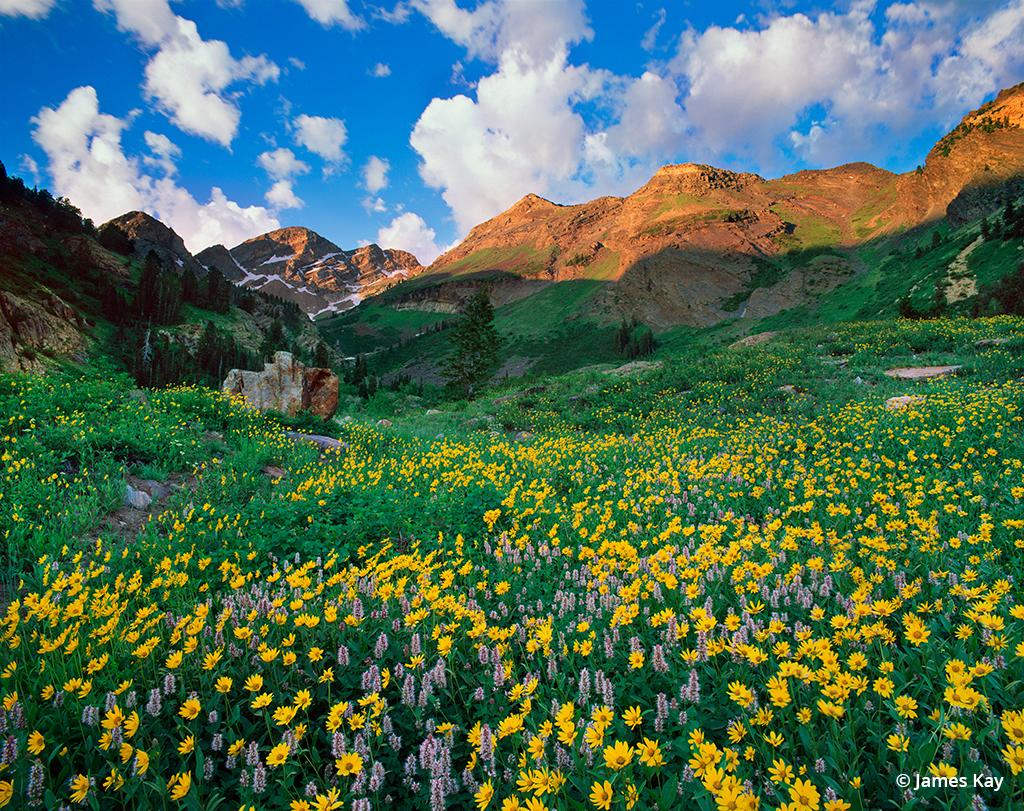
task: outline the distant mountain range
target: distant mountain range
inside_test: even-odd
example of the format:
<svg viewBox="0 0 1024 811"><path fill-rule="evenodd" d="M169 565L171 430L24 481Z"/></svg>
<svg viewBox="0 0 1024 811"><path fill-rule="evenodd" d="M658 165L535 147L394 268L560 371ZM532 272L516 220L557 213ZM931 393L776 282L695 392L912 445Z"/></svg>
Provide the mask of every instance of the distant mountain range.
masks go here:
<svg viewBox="0 0 1024 811"><path fill-rule="evenodd" d="M456 313L465 297L486 282L497 306L532 296L551 285L574 280L600 282L577 315L609 322L631 315L657 329L677 325L708 326L731 316L763 317L800 304L839 285L863 268L855 247L946 218L954 227L996 209L1024 175L1024 82L964 117L961 123L935 145L920 168L900 175L861 162L823 170L807 170L773 180L692 163L662 167L645 186L627 197L603 197L580 205L561 205L530 194L503 213L475 227L462 242L425 269L411 253L371 245L347 251L307 228L283 228L228 249L217 244L192 257L175 233L147 215L133 212L115 220L135 241L139 252L153 249L177 265L200 273L214 267L233 282L293 301L312 319L342 313L379 293L392 308Z"/></svg>
<svg viewBox="0 0 1024 811"><path fill-rule="evenodd" d="M380 248L374 244L346 251L309 229L298 227L280 229L246 241L230 249L218 244L205 249L193 257L175 232L148 214L135 211L109 221L122 229L136 243L136 253L143 256L153 249L164 261L201 275L214 268L237 285L259 290L297 304L310 318L344 311L393 284L416 275L424 269L415 256L405 251Z"/></svg>
<svg viewBox="0 0 1024 811"><path fill-rule="evenodd" d="M69 202L0 172L0 367L36 369L49 357L82 358L100 340L128 340L96 329L99 319L123 326L124 302L140 300L139 261L154 251L165 268L209 279L203 284L160 287L168 297L210 306L218 286L212 270L255 293L233 298L238 305L220 325L240 349L257 354L279 322L288 322L285 342L310 355L371 353L409 374L406 365L424 357L432 364L447 351L437 334L475 291L487 287L508 352L520 374L540 357L562 357L577 342L606 342L610 352L619 324L635 337L679 327L707 327L733 319L729 331L742 334L762 318L870 318L904 309L922 312L940 300L972 315L991 305L993 289L1022 263L1016 224L1024 199L1024 82L972 112L936 144L918 169L900 175L862 163L800 172L774 180L693 163L664 166L643 187L627 197L604 197L578 205L559 205L531 193L503 213L475 227L464 241L425 268L409 253L372 245L346 250L305 227L282 228L232 247L213 246L193 256L173 230L146 213L129 212L97 229ZM195 352L209 319L158 328L158 340Z"/></svg>

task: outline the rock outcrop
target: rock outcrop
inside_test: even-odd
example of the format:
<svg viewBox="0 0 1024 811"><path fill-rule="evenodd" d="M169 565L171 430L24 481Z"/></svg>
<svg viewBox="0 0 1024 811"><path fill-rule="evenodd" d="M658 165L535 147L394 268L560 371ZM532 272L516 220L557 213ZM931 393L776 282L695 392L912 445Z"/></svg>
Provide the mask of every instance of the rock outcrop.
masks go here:
<svg viewBox="0 0 1024 811"><path fill-rule="evenodd" d="M339 378L328 369L307 367L287 352L276 352L272 362L265 364L262 372L234 369L229 372L221 388L225 394L242 396L248 405L262 412L273 410L292 416L300 412L308 412L327 420L333 416L338 406Z"/></svg>
<svg viewBox="0 0 1024 811"><path fill-rule="evenodd" d="M55 356L60 355L71 355L81 350L85 344L82 329L84 323L75 311L58 296L51 294L39 301L7 292L0 291L0 368L7 371L33 370L40 366L39 353Z"/></svg>
<svg viewBox="0 0 1024 811"><path fill-rule="evenodd" d="M227 279L236 283L242 280L247 274L246 270L235 261L230 252L223 244L217 244L203 250L195 256L197 262L209 270L217 270Z"/></svg>

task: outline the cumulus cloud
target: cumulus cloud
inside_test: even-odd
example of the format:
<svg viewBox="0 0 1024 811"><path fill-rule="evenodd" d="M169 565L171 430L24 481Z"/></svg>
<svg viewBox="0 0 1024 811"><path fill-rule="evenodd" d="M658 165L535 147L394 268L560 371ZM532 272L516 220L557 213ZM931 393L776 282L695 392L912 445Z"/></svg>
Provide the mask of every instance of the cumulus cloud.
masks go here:
<svg viewBox="0 0 1024 811"><path fill-rule="evenodd" d="M33 19L44 19L56 4L57 0L0 0L0 14L7 16L24 16Z"/></svg>
<svg viewBox="0 0 1024 811"><path fill-rule="evenodd" d="M350 11L348 0L294 0L304 8L309 16L314 20L325 26L338 25L350 31L357 31L363 29L366 25L365 21Z"/></svg>
<svg viewBox="0 0 1024 811"><path fill-rule="evenodd" d="M44 107L33 119L33 138L46 154L53 192L71 200L87 216L100 223L131 210L146 211L174 229L193 253L216 243L232 246L252 237L280 227L280 223L268 209L257 206L243 207L228 199L220 188L212 187L208 202L202 204L170 177L155 179L143 173L140 159L127 155L120 138L131 122L101 112L95 88L85 86L74 89L56 109ZM154 154L168 161L177 154L172 142L156 134L147 133L147 143Z"/></svg>
<svg viewBox="0 0 1024 811"><path fill-rule="evenodd" d="M695 142L712 155L741 154L770 169L781 161L775 148L785 139L798 147L797 158L813 162L855 160L875 143L879 131L910 137L938 119L946 126L1003 84L1015 82L1024 68L1024 51L1018 46L1024 34L1024 2L1013 0L985 18L966 22L932 3L891 4L885 11L885 27L880 31L872 18L874 3L855 2L846 13L822 13L813 18L802 14L775 17L758 29L710 28L703 32L687 32L670 67L685 90L683 101L687 120L698 136Z"/></svg>
<svg viewBox="0 0 1024 811"><path fill-rule="evenodd" d="M120 30L133 34L145 45L157 51L145 68L144 94L183 131L226 146L230 145L237 132L241 113L235 98L226 92L230 86L240 82L249 82L261 85L279 78L280 68L264 56L233 59L226 43L218 40L202 40L194 22L179 17L170 10L167 0L93 0L96 9L114 13Z"/></svg>
<svg viewBox="0 0 1024 811"><path fill-rule="evenodd" d="M386 64L377 62L369 72L371 76L378 78L383 78L391 75L391 68Z"/></svg>
<svg viewBox="0 0 1024 811"><path fill-rule="evenodd" d="M265 198L275 211L291 208L302 208L305 204L294 192L294 177L309 172L309 165L298 159L290 149L279 148L273 151L261 153L257 159L258 164L266 171L275 182L269 191L265 194Z"/></svg>
<svg viewBox="0 0 1024 811"><path fill-rule="evenodd" d="M574 102L592 96L600 85L599 77L588 69L569 67L564 51L546 63L526 66L513 54L502 60L496 73L479 80L475 100L463 95L431 101L415 126L409 142L421 157L420 174L428 185L441 189L462 233L531 191L543 194L556 183L571 179L579 169L585 132L584 120L573 108Z"/></svg>
<svg viewBox="0 0 1024 811"><path fill-rule="evenodd" d="M363 184L364 188L372 194L376 194L388 186L388 180L387 176L390 169L390 164L388 160L375 156L371 156L364 165L362 172Z"/></svg>
<svg viewBox="0 0 1024 811"><path fill-rule="evenodd" d="M152 155L143 157L143 162L148 165L160 168L167 175L175 174L177 170L176 161L181 155L181 149L165 135L146 131L144 135L145 142L151 151Z"/></svg>
<svg viewBox="0 0 1024 811"><path fill-rule="evenodd" d="M339 119L302 114L293 121L294 137L295 142L332 164L339 164L346 160L346 156L342 149L347 140L347 130L343 121Z"/></svg>
<svg viewBox="0 0 1024 811"><path fill-rule="evenodd" d="M471 11L459 7L454 0L412 0L411 6L429 20L444 36L467 49L469 56L496 62L514 52L530 62L543 62L555 58L571 44L590 39L594 35L587 19L583 0L488 0L479 4Z"/></svg>
<svg viewBox="0 0 1024 811"><path fill-rule="evenodd" d="M279 148L273 151L261 153L257 159L258 164L274 179L278 180L290 178L300 174L306 174L309 170L309 166L304 162L298 159L290 149L284 148Z"/></svg>
<svg viewBox="0 0 1024 811"><path fill-rule="evenodd" d="M296 209L304 207L305 202L294 193L293 184L292 180L279 180L266 192L265 197L267 201L276 212L285 209Z"/></svg>
<svg viewBox="0 0 1024 811"><path fill-rule="evenodd" d="M381 213L387 210L386 202L380 197L376 195L389 184L387 175L390 169L390 163L385 159L375 156L371 156L364 165L361 173L362 177L362 186L371 194L362 201L362 205L369 211Z"/></svg>
<svg viewBox="0 0 1024 811"><path fill-rule="evenodd" d="M422 265L430 265L444 250L435 243L436 232L427 226L423 218L412 212L406 212L392 220L391 224L378 230L377 244L386 249L399 249L412 253Z"/></svg>

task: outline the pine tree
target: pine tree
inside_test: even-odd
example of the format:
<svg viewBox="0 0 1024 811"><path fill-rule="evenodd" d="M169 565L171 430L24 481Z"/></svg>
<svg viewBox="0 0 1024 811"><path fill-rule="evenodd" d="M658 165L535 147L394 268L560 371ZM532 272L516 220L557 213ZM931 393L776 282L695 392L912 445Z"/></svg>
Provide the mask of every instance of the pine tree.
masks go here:
<svg viewBox="0 0 1024 811"><path fill-rule="evenodd" d="M501 364L499 352L501 340L494 325L494 315L487 289L482 287L467 303L461 319L452 327L448 338L454 349L442 364L441 374L448 379L449 386L459 390L471 400L488 381Z"/></svg>

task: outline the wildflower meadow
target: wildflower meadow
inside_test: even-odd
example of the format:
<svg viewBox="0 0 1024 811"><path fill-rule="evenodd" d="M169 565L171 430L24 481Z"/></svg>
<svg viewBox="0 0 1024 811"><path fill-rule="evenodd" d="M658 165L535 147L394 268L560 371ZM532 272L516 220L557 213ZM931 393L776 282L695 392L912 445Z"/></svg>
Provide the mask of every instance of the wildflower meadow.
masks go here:
<svg viewBox="0 0 1024 811"><path fill-rule="evenodd" d="M1021 320L1002 319L854 326L831 341L852 364L883 366L924 334L933 352L969 354L964 375L910 386L915 399L900 409L886 408L894 383L880 376L876 385L777 393L795 374L822 381L834 372L816 337L741 350L710 350L686 368L670 363L648 382L594 384L589 411L572 413L555 383L534 402L496 405L493 422L432 438L358 418L338 430L348 449L338 454L287 440L278 424L213 391L188 386L139 394L115 376L0 377L0 514L8 582L0 624L0 806L36 808L329 809L660 809L826 811L874 809L1010 809L1024 806L1024 389ZM120 509L126 470L180 484L131 538L101 519ZM516 420L534 432L526 439L490 426ZM994 333L1008 341L976 350L974 341Z"/></svg>

